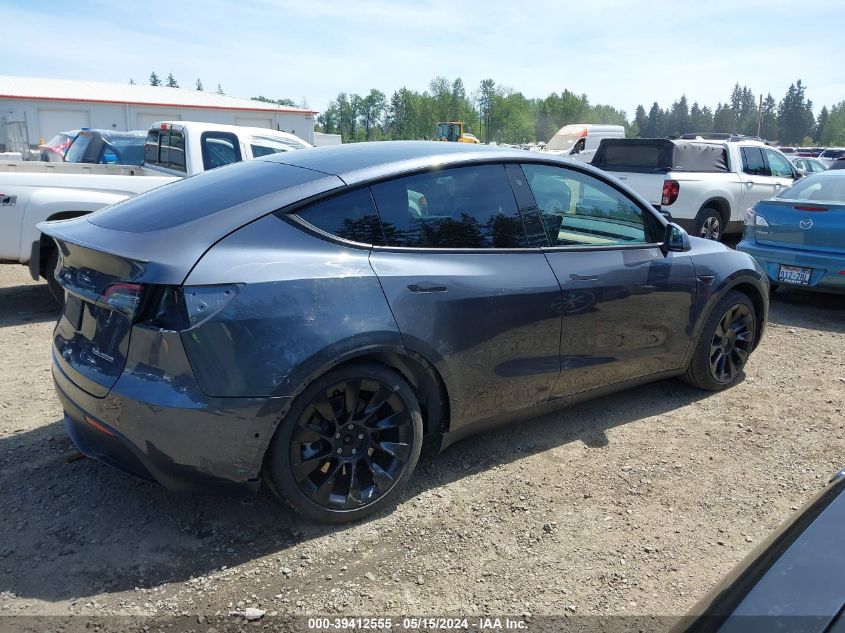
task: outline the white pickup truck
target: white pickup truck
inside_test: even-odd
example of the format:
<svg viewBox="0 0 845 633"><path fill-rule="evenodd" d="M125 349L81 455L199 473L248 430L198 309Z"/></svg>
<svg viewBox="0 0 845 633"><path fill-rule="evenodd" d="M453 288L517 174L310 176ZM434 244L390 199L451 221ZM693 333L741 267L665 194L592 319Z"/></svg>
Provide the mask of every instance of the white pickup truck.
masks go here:
<svg viewBox="0 0 845 633"><path fill-rule="evenodd" d="M145 147L145 161L142 167L77 163L31 162L0 162L0 263L14 263L28 265L33 278L45 277L53 295L60 299L63 294L50 273L55 267L57 254L53 240L41 236L36 226L40 221L63 219L84 215L162 185L214 168L268 154L311 147L308 143L291 134L274 130L193 122L174 121L155 123L148 132Z"/></svg>
<svg viewBox="0 0 845 633"><path fill-rule="evenodd" d="M742 232L745 211L759 201L773 197L801 175L781 152L759 141L745 140L727 141L651 139L603 139L590 164L611 174L642 195L654 206L693 235L718 240L728 233Z"/></svg>

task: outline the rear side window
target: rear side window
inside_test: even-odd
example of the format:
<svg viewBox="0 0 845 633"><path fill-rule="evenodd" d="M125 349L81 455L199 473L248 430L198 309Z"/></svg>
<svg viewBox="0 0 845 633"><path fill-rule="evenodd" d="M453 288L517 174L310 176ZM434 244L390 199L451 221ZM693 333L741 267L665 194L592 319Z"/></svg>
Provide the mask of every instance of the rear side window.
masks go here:
<svg viewBox="0 0 845 633"><path fill-rule="evenodd" d="M841 149L828 149L823 151L819 156L823 158L836 159L840 158L844 153L845 155L845 150Z"/></svg>
<svg viewBox="0 0 845 633"><path fill-rule="evenodd" d="M516 202L503 165L483 165L440 170L397 179L374 185L372 190L381 220L387 246L475 249L527 247L527 240Z"/></svg>
<svg viewBox="0 0 845 633"><path fill-rule="evenodd" d="M744 173L751 175L764 176L771 176L770 171L764 159L763 154L761 149L756 147L742 147L741 151Z"/></svg>
<svg viewBox="0 0 845 633"><path fill-rule="evenodd" d="M322 173L307 169L265 161L246 161L233 165L226 169L208 171L149 191L87 216L88 221L99 226L113 230L137 233L167 229L202 219L248 201L324 177Z"/></svg>
<svg viewBox="0 0 845 633"><path fill-rule="evenodd" d="M204 170L208 170L238 162L242 160L238 138L234 134L222 132L204 132L201 137L201 144Z"/></svg>
<svg viewBox="0 0 845 633"><path fill-rule="evenodd" d="M297 215L311 225L329 234L348 240L365 244L376 244L381 245L385 243L378 215L368 187L336 196L308 207L298 212Z"/></svg>

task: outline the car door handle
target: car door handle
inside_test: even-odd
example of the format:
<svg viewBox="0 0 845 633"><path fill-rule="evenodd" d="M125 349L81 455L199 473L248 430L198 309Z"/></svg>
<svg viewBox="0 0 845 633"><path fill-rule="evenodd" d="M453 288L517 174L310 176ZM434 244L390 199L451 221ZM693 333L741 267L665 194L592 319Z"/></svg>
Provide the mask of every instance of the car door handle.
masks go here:
<svg viewBox="0 0 845 633"><path fill-rule="evenodd" d="M752 188L754 184L752 181L748 181L745 183L747 188Z"/></svg>
<svg viewBox="0 0 845 633"><path fill-rule="evenodd" d="M447 288L445 286L441 286L430 284L420 283L422 284L412 284L408 285L408 289L412 292L417 293L426 293L443 292L447 292Z"/></svg>
<svg viewBox="0 0 845 633"><path fill-rule="evenodd" d="M775 189L781 189L782 187L781 183L775 183Z"/></svg>
<svg viewBox="0 0 845 633"><path fill-rule="evenodd" d="M581 275L573 273L569 275L571 279L577 281L593 281L598 280L599 277L596 275Z"/></svg>

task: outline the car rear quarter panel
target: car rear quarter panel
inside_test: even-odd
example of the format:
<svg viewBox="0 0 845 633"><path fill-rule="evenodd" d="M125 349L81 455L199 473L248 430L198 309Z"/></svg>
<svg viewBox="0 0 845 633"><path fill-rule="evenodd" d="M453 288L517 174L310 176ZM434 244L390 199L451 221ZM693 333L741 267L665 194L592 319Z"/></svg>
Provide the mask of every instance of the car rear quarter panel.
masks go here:
<svg viewBox="0 0 845 633"><path fill-rule="evenodd" d="M231 397L292 395L310 379L351 356L369 351L402 350L402 340L378 280L369 263L369 249L337 245L310 234L273 214L254 222L221 241L206 254L187 278L185 285L243 284L236 298L213 317L181 335L195 375L203 390L210 395Z"/></svg>

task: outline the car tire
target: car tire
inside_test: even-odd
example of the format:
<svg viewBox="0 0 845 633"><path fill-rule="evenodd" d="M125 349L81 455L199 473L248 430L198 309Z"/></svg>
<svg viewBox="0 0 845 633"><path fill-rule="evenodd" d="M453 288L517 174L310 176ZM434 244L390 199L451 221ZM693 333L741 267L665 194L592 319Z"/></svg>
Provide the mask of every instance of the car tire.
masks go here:
<svg viewBox="0 0 845 633"><path fill-rule="evenodd" d="M754 345L756 333L756 315L753 303L747 295L736 291L730 291L715 305L701 331L683 380L692 386L711 391L720 391L737 383L743 375L743 371Z"/></svg>
<svg viewBox="0 0 845 633"><path fill-rule="evenodd" d="M49 291L60 307L64 306L65 295L64 290L55 278L55 272L58 265L58 249L52 248L46 262L45 267L43 272Z"/></svg>
<svg viewBox="0 0 845 633"><path fill-rule="evenodd" d="M693 232L696 237L700 237L717 241L722 241L724 234L724 222L721 213L714 207L707 206L701 209L696 219Z"/></svg>
<svg viewBox="0 0 845 633"><path fill-rule="evenodd" d="M279 426L268 450L266 478L277 495L302 516L316 522L337 524L358 520L393 505L407 484L418 462L423 440L423 425L419 404L409 384L397 371L376 363L355 363L336 368L313 382L296 398Z"/></svg>

